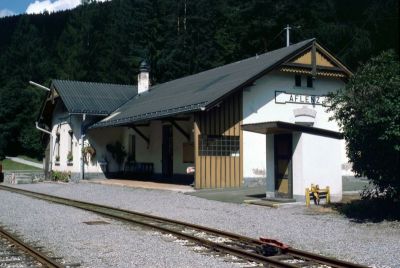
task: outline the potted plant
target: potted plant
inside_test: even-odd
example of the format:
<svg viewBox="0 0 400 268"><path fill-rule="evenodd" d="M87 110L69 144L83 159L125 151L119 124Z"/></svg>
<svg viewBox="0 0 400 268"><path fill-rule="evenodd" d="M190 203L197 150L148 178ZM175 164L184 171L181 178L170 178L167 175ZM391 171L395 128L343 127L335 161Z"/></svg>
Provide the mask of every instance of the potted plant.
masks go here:
<svg viewBox="0 0 400 268"><path fill-rule="evenodd" d="M93 156L94 158L96 154L96 150L92 146L88 145L89 146L85 146L82 150L83 155L84 159L84 162L87 163L89 159L93 159Z"/></svg>
<svg viewBox="0 0 400 268"><path fill-rule="evenodd" d="M67 155L67 163L68 161L67 165L72 165L73 163L72 164L73 160L73 156L72 151L69 151Z"/></svg>
<svg viewBox="0 0 400 268"><path fill-rule="evenodd" d="M107 144L106 146L107 152L108 150L111 154L113 159L117 162L119 169L120 171L121 169L122 163L123 163L126 156L127 156L127 152L125 150L124 146L118 141L114 144Z"/></svg>
<svg viewBox="0 0 400 268"><path fill-rule="evenodd" d="M55 165L59 165L60 157L61 156L57 155L55 157Z"/></svg>

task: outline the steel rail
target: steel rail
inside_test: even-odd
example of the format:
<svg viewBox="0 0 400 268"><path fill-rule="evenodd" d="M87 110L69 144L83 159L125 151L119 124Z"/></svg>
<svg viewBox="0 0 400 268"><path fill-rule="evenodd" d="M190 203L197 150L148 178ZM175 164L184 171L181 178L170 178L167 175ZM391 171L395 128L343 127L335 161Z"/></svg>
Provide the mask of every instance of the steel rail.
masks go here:
<svg viewBox="0 0 400 268"><path fill-rule="evenodd" d="M110 217L131 222L160 230L164 232L171 233L182 238L194 241L213 249L238 256L245 259L271 265L274 267L300 267L277 260L272 257L268 257L214 242L187 234L168 228L133 218L131 217L140 217L161 223L174 224L183 227L187 227L208 233L249 244L253 246L261 246L264 244L260 240L225 231L185 222L142 213L89 202L75 200L26 190L0 185L0 190L5 190L56 203L71 206L98 213ZM296 249L289 247L285 253L294 257L298 257L306 260L315 262L337 268L367 268L365 266L344 261Z"/></svg>
<svg viewBox="0 0 400 268"><path fill-rule="evenodd" d="M0 235L8 240L13 244L17 246L17 247L25 252L30 256L46 267L53 268L61 268L66 267L63 265L58 263L49 257L30 246L25 243L21 240L13 235L2 228L0 228Z"/></svg>

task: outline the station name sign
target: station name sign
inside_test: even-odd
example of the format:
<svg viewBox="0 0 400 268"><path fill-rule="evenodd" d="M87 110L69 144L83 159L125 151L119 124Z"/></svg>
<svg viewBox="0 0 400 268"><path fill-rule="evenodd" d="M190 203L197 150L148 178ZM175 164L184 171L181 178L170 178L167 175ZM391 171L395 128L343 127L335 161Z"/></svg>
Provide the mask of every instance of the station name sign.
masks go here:
<svg viewBox="0 0 400 268"><path fill-rule="evenodd" d="M325 105L326 97L327 96L319 95L312 95L302 94L292 93L288 93L284 91L275 91L275 102L279 104L294 103L298 104L319 105Z"/></svg>

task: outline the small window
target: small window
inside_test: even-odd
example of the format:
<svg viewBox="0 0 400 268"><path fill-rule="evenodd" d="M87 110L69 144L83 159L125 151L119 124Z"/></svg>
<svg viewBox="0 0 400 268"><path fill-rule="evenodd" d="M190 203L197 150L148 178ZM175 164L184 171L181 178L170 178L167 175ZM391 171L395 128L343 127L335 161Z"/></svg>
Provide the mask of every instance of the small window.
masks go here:
<svg viewBox="0 0 400 268"><path fill-rule="evenodd" d="M307 76L307 87L309 88L313 88L313 77L311 76Z"/></svg>
<svg viewBox="0 0 400 268"><path fill-rule="evenodd" d="M221 136L203 135L199 135L199 156L230 156L234 157L239 156L240 148L240 136Z"/></svg>
<svg viewBox="0 0 400 268"><path fill-rule="evenodd" d="M59 162L60 160L60 133L56 133L55 146L55 158L56 162Z"/></svg>
<svg viewBox="0 0 400 268"><path fill-rule="evenodd" d="M73 131L71 130L68 131L69 137L68 135L69 140L68 145L68 152L71 152L72 154L73 148Z"/></svg>
<svg viewBox="0 0 400 268"><path fill-rule="evenodd" d="M295 86L297 87L301 87L301 76L299 75L295 75Z"/></svg>

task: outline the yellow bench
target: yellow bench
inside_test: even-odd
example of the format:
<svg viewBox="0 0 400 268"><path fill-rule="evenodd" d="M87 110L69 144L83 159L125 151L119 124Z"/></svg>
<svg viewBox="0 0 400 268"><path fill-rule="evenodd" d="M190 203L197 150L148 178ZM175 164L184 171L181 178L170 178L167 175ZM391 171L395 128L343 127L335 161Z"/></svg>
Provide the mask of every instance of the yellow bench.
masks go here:
<svg viewBox="0 0 400 268"><path fill-rule="evenodd" d="M319 205L320 198L321 199L326 199L326 204L330 203L330 189L328 185L325 189L320 189L318 185L315 185L311 184L311 188L307 188L305 189L306 205L308 208L310 205L310 200L313 199L315 205Z"/></svg>

